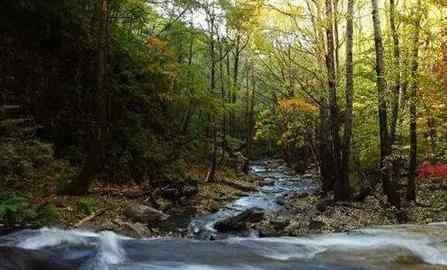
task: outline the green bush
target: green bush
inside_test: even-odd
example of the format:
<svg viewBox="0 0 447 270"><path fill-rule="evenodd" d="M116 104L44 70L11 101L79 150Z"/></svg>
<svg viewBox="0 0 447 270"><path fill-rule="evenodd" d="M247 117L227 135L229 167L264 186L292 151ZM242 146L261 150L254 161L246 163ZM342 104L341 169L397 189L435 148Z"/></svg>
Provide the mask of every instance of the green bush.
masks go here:
<svg viewBox="0 0 447 270"><path fill-rule="evenodd" d="M33 219L36 217L36 213L29 204L25 197L17 193L4 192L0 194L0 222L10 224L15 223L19 223L23 222L27 220Z"/></svg>
<svg viewBox="0 0 447 270"><path fill-rule="evenodd" d="M39 226L43 226L57 223L58 219L58 216L57 209L53 204L49 204L45 206L38 210L36 219L31 223L38 225Z"/></svg>
<svg viewBox="0 0 447 270"><path fill-rule="evenodd" d="M78 205L80 211L85 214L88 215L92 214L96 209L97 205L97 203L95 199L89 198L83 198L79 200Z"/></svg>

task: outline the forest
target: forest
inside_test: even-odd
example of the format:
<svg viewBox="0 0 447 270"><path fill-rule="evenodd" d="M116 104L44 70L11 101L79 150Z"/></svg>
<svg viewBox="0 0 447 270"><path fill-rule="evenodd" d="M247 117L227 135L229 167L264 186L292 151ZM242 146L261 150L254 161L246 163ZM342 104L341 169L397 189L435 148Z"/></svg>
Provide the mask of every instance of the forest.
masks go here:
<svg viewBox="0 0 447 270"><path fill-rule="evenodd" d="M447 221L447 2L443 0L47 0L7 0L2 2L0 12L0 235L24 229L38 229L45 226L96 231L108 230L134 237L170 235L215 240L223 237L193 226L198 217L217 213L232 201L248 198L259 191L284 209L273 215L256 203L227 219L219 219L213 225L219 233L256 231L260 236L296 236L305 233L341 232L378 225L405 224L425 224ZM277 187L283 182L288 184L287 189Z"/></svg>

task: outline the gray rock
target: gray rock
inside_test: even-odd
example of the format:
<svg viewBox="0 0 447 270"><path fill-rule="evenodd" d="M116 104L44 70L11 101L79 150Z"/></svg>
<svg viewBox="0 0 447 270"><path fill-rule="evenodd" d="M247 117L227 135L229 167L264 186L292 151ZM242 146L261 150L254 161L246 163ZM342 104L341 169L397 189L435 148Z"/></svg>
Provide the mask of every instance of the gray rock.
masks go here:
<svg viewBox="0 0 447 270"><path fill-rule="evenodd" d="M267 178L259 184L262 186L274 186L275 184L275 180L271 178Z"/></svg>
<svg viewBox="0 0 447 270"><path fill-rule="evenodd" d="M311 219L309 223L309 230L315 232L321 232L322 229L325 225L325 223L321 221Z"/></svg>
<svg viewBox="0 0 447 270"><path fill-rule="evenodd" d="M196 195L199 191L198 187L196 186L191 185L187 185L183 187L183 196L188 197L190 197Z"/></svg>
<svg viewBox="0 0 447 270"><path fill-rule="evenodd" d="M167 220L170 216L163 212L154 208L145 205L137 204L135 205L131 205L127 207L124 211L125 216L129 218L130 220L134 222L138 222L146 224L158 223L159 222Z"/></svg>
<svg viewBox="0 0 447 270"><path fill-rule="evenodd" d="M264 210L256 207L252 207L234 216L231 216L215 223L214 228L218 231L223 233L227 232L236 231L246 230L248 223L256 223L262 221L264 218Z"/></svg>
<svg viewBox="0 0 447 270"><path fill-rule="evenodd" d="M74 270L78 268L72 265L67 262L62 261L62 259L56 257L44 251L38 250L27 250L19 248L13 247L0 247L0 269L5 270L70 270Z"/></svg>

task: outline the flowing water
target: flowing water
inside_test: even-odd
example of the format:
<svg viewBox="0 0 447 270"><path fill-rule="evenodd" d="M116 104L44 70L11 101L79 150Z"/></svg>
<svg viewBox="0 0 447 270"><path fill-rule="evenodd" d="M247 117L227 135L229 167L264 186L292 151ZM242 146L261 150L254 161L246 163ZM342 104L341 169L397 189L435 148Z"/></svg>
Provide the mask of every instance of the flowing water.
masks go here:
<svg viewBox="0 0 447 270"><path fill-rule="evenodd" d="M95 233L79 231L67 231L56 229L31 230L14 233L0 238L0 246L10 246L43 251L82 270L193 270L290 270L384 269L410 270L431 269L447 269L447 223L424 225L383 226L346 233L309 235L297 238L281 237L276 238L232 237L216 241L165 239L145 239L139 240L127 238L110 232ZM275 185L263 188L259 192L239 200L217 214L195 220L199 229L213 231L213 222L222 217L252 206L261 207L268 211L276 211L281 207L276 202L278 196L291 192L301 192L311 187L281 169L281 176L275 180ZM252 167L256 173L271 177L279 173L279 169L267 170L261 165Z"/></svg>
<svg viewBox="0 0 447 270"><path fill-rule="evenodd" d="M284 163L279 160L269 161L261 161L251 165L250 170L252 174L263 179L264 185L260 187L258 192L251 193L231 203L217 212L206 216L195 219L190 223L190 229L197 238L202 239L213 239L226 238L232 235L226 234L219 234L213 227L216 222L239 214L245 210L256 207L262 209L268 215L273 214L281 209L281 199L288 195L315 191L318 187L315 183L312 178L298 176L287 167ZM250 232L241 232L232 236L245 235Z"/></svg>

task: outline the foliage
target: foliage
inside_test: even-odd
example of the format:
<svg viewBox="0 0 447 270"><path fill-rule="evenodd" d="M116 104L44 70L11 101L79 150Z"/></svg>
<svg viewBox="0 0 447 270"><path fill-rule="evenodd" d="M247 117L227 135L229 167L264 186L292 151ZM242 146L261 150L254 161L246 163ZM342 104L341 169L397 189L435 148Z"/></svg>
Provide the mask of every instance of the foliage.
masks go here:
<svg viewBox="0 0 447 270"><path fill-rule="evenodd" d="M93 198L81 198L78 203L79 211L86 215L89 215L95 212L97 205L97 203L95 199Z"/></svg>
<svg viewBox="0 0 447 270"><path fill-rule="evenodd" d="M28 206L27 202L25 198L15 193L6 193L4 192L0 194L0 221L6 222L10 223L19 221L19 220L30 213L25 213Z"/></svg>

